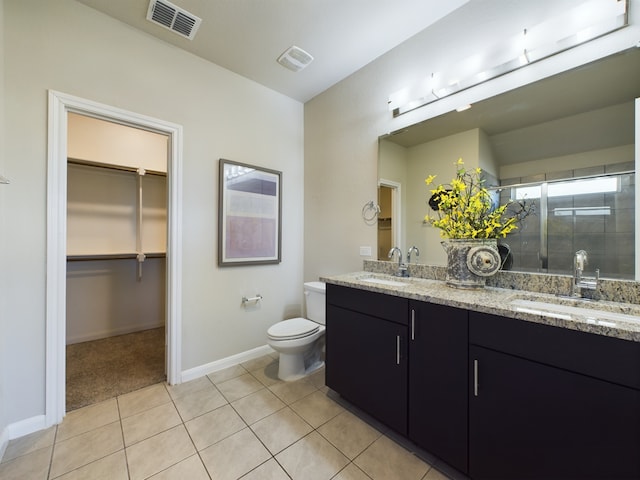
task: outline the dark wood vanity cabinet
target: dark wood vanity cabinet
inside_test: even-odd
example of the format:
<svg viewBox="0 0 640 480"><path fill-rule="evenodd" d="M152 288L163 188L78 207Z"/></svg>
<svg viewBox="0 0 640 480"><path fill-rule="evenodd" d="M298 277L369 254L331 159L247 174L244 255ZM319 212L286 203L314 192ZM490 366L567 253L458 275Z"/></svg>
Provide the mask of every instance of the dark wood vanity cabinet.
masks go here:
<svg viewBox="0 0 640 480"><path fill-rule="evenodd" d="M352 288L327 284L326 384L355 405L473 479L602 480L640 480L640 343L419 301Z"/></svg>
<svg viewBox="0 0 640 480"><path fill-rule="evenodd" d="M372 292L327 284L326 325L326 385L364 411L401 434L407 435L407 323L408 300Z"/></svg>
<svg viewBox="0 0 640 480"><path fill-rule="evenodd" d="M470 311L469 318L470 339L469 358L471 392L469 398L469 476L474 479L640 479L640 344L566 329L536 324Z"/></svg>
<svg viewBox="0 0 640 480"><path fill-rule="evenodd" d="M463 472L467 472L468 380L468 311L460 309L412 300L409 306L409 362L408 437L416 444Z"/></svg>

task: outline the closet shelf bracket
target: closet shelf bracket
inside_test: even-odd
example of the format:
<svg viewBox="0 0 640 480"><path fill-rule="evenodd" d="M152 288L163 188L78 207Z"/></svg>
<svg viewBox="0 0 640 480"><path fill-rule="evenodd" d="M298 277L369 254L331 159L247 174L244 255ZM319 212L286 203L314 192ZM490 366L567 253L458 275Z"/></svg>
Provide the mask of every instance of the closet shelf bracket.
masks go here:
<svg viewBox="0 0 640 480"><path fill-rule="evenodd" d="M146 259L146 255L143 253L138 253L136 257L138 264L138 281L142 280L142 265Z"/></svg>

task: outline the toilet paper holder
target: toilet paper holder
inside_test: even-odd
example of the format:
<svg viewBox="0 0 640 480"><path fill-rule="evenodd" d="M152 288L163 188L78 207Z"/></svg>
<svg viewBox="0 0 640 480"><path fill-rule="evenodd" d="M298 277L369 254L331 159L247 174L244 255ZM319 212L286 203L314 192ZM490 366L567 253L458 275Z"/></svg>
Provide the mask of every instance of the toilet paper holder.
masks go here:
<svg viewBox="0 0 640 480"><path fill-rule="evenodd" d="M242 299L242 304L243 306L249 303L256 303L262 300L262 295L258 294L256 296L252 297L247 297L243 296Z"/></svg>

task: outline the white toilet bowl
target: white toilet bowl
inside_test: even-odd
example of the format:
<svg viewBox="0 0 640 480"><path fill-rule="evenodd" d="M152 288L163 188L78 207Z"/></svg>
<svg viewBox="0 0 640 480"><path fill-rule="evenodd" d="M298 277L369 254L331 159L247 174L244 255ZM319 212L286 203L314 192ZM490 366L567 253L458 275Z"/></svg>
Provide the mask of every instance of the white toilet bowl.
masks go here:
<svg viewBox="0 0 640 480"><path fill-rule="evenodd" d="M305 283L305 294L307 301L307 315L314 320L299 317L282 321L275 324L268 329L268 344L275 350L279 352L279 366L278 377L285 381L293 381L308 375L324 365L322 358L322 349L324 345L324 308L325 284L320 282Z"/></svg>

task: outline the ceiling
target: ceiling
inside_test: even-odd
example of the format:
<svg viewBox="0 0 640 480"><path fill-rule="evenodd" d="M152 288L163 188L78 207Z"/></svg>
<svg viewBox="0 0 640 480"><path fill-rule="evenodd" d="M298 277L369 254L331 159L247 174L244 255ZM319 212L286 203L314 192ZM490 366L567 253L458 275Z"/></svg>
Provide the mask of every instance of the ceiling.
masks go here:
<svg viewBox="0 0 640 480"><path fill-rule="evenodd" d="M463 5L470 0L206 0L171 0L173 4L203 19L194 39L189 40L145 19L150 0L76 0L131 26L299 101L307 101ZM292 72L276 62L277 58L293 44L313 55L314 61L301 72Z"/></svg>

